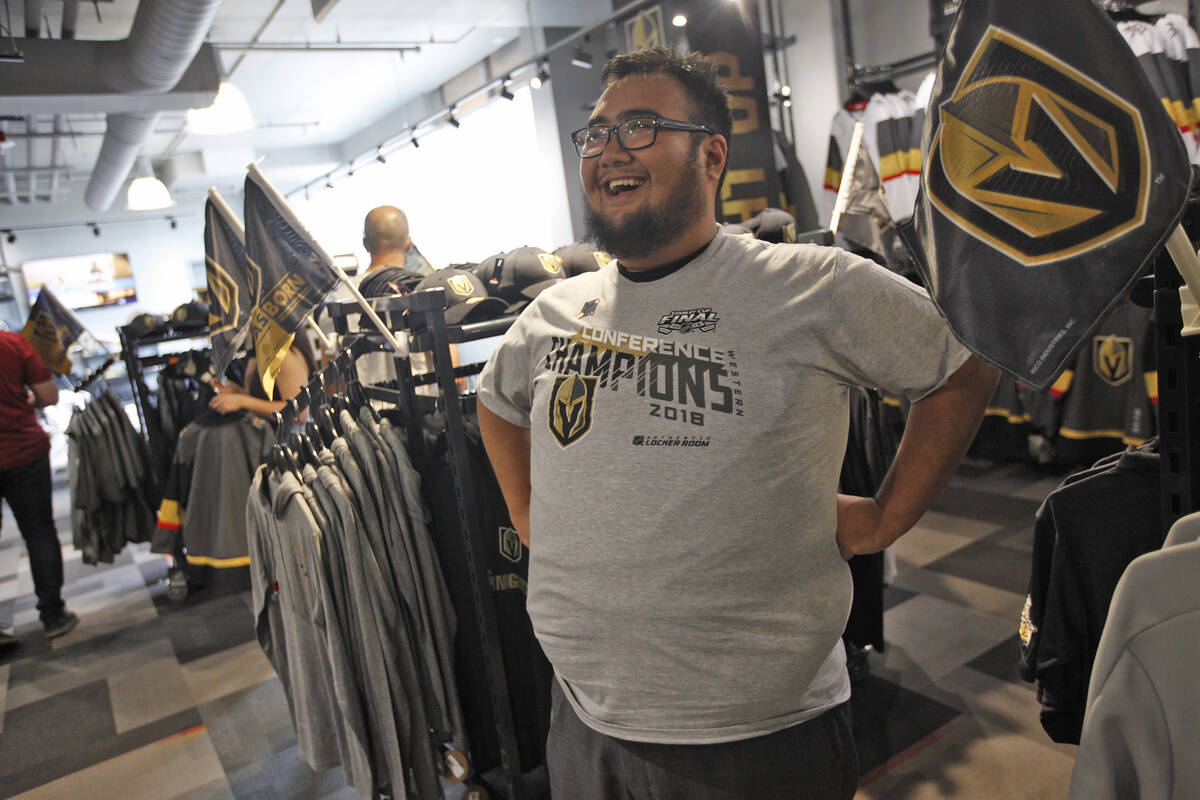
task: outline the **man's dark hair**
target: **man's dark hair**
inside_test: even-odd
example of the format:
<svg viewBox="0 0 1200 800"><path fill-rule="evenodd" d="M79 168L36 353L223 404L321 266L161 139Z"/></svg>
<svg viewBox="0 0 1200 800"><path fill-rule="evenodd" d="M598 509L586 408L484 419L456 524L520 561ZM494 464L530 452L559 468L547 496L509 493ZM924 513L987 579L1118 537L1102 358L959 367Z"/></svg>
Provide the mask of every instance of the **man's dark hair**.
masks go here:
<svg viewBox="0 0 1200 800"><path fill-rule="evenodd" d="M622 79L633 76L648 76L660 74L675 78L684 88L690 108L691 122L705 125L731 143L732 133L732 114L729 104L729 94L719 83L719 68L696 51L681 55L662 47L652 47L618 55L608 61L601 74L601 82L605 88ZM728 166L728 156L725 167L720 177L717 188L718 199Z"/></svg>

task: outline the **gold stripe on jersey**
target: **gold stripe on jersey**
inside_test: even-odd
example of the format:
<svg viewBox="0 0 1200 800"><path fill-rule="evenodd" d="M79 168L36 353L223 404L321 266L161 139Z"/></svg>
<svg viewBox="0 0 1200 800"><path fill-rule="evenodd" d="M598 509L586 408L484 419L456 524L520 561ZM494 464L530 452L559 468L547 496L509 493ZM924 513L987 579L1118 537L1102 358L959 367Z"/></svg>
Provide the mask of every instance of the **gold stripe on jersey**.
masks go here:
<svg viewBox="0 0 1200 800"><path fill-rule="evenodd" d="M1154 405L1158 405L1158 376L1156 371L1148 371L1143 375L1147 396Z"/></svg>
<svg viewBox="0 0 1200 800"><path fill-rule="evenodd" d="M157 527L170 530L180 530L183 524L184 513L179 507L177 501L164 499L161 504L158 516Z"/></svg>
<svg viewBox="0 0 1200 800"><path fill-rule="evenodd" d="M245 556L222 559L204 556L196 555L188 553L186 557L189 564L211 566L215 568L231 568L247 566L251 563L249 555Z"/></svg>
<svg viewBox="0 0 1200 800"><path fill-rule="evenodd" d="M1059 434L1066 438L1076 440L1085 440L1101 438L1108 438L1124 440L1126 436L1124 431L1119 429L1104 429L1084 431L1064 427L1059 429Z"/></svg>

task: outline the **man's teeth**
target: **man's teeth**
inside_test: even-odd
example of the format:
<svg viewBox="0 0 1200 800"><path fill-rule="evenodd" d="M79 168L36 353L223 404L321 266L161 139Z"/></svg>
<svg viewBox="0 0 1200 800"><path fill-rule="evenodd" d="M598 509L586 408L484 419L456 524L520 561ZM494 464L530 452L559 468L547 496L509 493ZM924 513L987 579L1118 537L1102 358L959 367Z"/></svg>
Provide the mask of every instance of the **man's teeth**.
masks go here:
<svg viewBox="0 0 1200 800"><path fill-rule="evenodd" d="M619 178L608 182L607 187L608 191L615 193L623 190L636 188L643 184L645 179L637 178Z"/></svg>

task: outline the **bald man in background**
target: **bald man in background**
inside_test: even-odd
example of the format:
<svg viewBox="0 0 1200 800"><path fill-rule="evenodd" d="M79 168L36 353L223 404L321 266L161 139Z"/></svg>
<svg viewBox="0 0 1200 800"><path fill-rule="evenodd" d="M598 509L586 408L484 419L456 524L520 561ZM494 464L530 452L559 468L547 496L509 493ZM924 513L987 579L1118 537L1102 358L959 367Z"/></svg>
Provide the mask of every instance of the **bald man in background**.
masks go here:
<svg viewBox="0 0 1200 800"><path fill-rule="evenodd" d="M360 280L372 271L389 266L401 267L423 275L432 272L428 264L413 248L406 216L400 209L392 206L379 206L369 211L364 220L363 244L371 258L370 264Z"/></svg>

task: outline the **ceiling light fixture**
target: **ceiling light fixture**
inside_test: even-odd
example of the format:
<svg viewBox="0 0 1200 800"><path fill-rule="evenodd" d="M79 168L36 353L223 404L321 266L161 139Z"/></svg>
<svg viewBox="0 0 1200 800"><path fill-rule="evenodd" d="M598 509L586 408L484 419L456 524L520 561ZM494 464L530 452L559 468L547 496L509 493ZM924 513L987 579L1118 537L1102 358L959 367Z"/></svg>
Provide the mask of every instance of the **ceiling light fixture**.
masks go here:
<svg viewBox="0 0 1200 800"><path fill-rule="evenodd" d="M334 185L332 181L328 179L327 179L325 183L325 188L329 189L333 189Z"/></svg>
<svg viewBox="0 0 1200 800"><path fill-rule="evenodd" d="M512 82L511 75L506 75L501 82L499 96L511 101L515 100L515 96L508 88Z"/></svg>
<svg viewBox="0 0 1200 800"><path fill-rule="evenodd" d="M142 158L141 163L140 176L133 179L128 188L126 198L126 207L130 210L153 210L171 207L175 204L168 189L164 183L155 176L147 161Z"/></svg>
<svg viewBox="0 0 1200 800"><path fill-rule="evenodd" d="M17 234L11 230L5 230L4 232L6 235L6 241L10 244L15 244L17 240Z"/></svg>
<svg viewBox="0 0 1200 800"><path fill-rule="evenodd" d="M590 69L593 64L593 59L592 55L584 50L582 43L575 51L570 62L575 66L585 69ZM586 42L590 41L586 35L583 40Z"/></svg>
<svg viewBox="0 0 1200 800"><path fill-rule="evenodd" d="M461 126L461 122L454 117L454 107L452 106L448 111L447 122L452 126L457 129Z"/></svg>
<svg viewBox="0 0 1200 800"><path fill-rule="evenodd" d="M530 79L530 86L535 90L539 89L543 86L550 80L550 76L547 61L543 60L539 65L538 70L534 77Z"/></svg>
<svg viewBox="0 0 1200 800"><path fill-rule="evenodd" d="M167 216L167 220L171 229L175 231L178 227L178 222L174 216Z"/></svg>
<svg viewBox="0 0 1200 800"><path fill-rule="evenodd" d="M86 223L90 228L92 232L95 237L99 237L101 234L100 226L93 222Z"/></svg>
<svg viewBox="0 0 1200 800"><path fill-rule="evenodd" d="M415 148L419 149L420 145L418 140L417 139L414 135L411 139L412 146Z"/></svg>
<svg viewBox="0 0 1200 800"><path fill-rule="evenodd" d="M379 147L375 157L378 162L382 164L386 164L387 160L382 151L381 147Z"/></svg>
<svg viewBox="0 0 1200 800"><path fill-rule="evenodd" d="M686 15L679 13L674 16L672 20L672 24L676 27L682 27L686 26L688 21Z"/></svg>
<svg viewBox="0 0 1200 800"><path fill-rule="evenodd" d="M190 132L197 135L224 135L246 131L255 127L254 118L244 94L234 84L222 80L214 103L205 109L190 109L187 113L187 127Z"/></svg>

